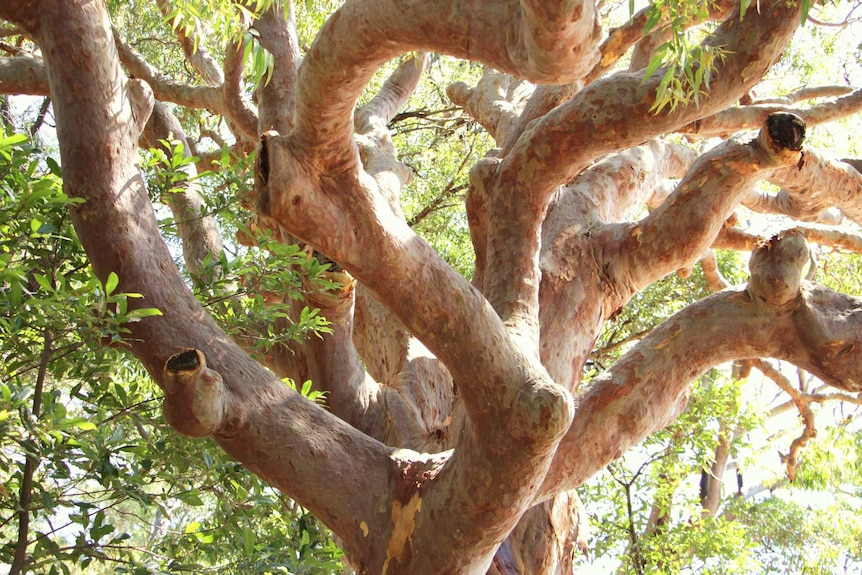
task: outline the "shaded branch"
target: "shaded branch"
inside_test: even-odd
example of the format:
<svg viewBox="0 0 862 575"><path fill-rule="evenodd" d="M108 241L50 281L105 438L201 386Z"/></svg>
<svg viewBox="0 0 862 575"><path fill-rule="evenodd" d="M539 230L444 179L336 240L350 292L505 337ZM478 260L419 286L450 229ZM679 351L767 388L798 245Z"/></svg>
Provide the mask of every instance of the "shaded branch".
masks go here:
<svg viewBox="0 0 862 575"><path fill-rule="evenodd" d="M171 189L161 195L161 200L170 207L182 245L184 260L191 276L196 282L204 282L209 278L218 277L221 273L220 267L214 264L219 261L223 246L220 231L214 217L208 214L206 204L200 189L196 164L189 163L173 168L161 166L162 170L167 168L184 174L179 180L175 174L169 174L164 184ZM156 102L151 116L142 134L143 143L146 147L160 149L169 159L173 154L173 146L177 144L182 146L182 153L184 158L192 157L191 147L179 121L169 109L162 102ZM205 266L205 262L210 262L210 267Z"/></svg>
<svg viewBox="0 0 862 575"><path fill-rule="evenodd" d="M230 124L238 129L246 137L253 140L258 137L258 118L256 113L245 100L242 87L244 64L243 55L244 51L242 42L236 42L226 48L224 63L224 83L221 89L224 105L223 111Z"/></svg>
<svg viewBox="0 0 862 575"><path fill-rule="evenodd" d="M10 58L0 56L0 93L7 94L25 94L37 96L50 96L49 92L44 63L36 58L20 56Z"/></svg>

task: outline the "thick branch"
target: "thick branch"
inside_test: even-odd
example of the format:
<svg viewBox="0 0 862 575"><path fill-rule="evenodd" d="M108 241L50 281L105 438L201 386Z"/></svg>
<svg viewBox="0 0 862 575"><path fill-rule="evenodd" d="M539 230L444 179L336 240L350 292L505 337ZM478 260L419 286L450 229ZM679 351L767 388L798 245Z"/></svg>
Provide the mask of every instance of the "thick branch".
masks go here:
<svg viewBox="0 0 862 575"><path fill-rule="evenodd" d="M634 15L623 25L610 31L608 36L600 48L602 55L600 62L593 68L585 79L586 84L592 83L612 68L616 63L632 46L636 44L630 67L631 72L645 68L653 54L656 47L667 40L672 33L669 26L663 26L653 30L648 36L643 36L645 26L652 9L647 6ZM734 3L726 0L719 2L708 2L709 12L707 18L711 20L723 19L731 13ZM692 27L704 21L694 19L687 24Z"/></svg>
<svg viewBox="0 0 862 575"><path fill-rule="evenodd" d="M48 86L45 76L44 64L36 58L20 56L11 58L0 57L0 93L7 94L24 94L44 96L49 96Z"/></svg>
<svg viewBox="0 0 862 575"><path fill-rule="evenodd" d="M496 69L542 83L559 84L578 77L595 62L597 55L598 26L593 2L576 0L536 4L506 0L492 4L479 0L460 2L441 0L411 4L408 13L403 5L384 0L354 0L346 4L331 17L311 48L300 69L299 80L301 87L297 103L297 131L307 146L325 149L326 161L340 164L350 149L351 115L356 98L379 64L409 50L436 51L489 64Z"/></svg>
<svg viewBox="0 0 862 575"><path fill-rule="evenodd" d="M756 129L771 113L782 112L792 113L801 117L807 125L812 126L822 124L852 115L862 110L862 90L856 90L850 94L839 98L833 101L819 104L806 108L796 108L785 105L769 104L732 107L684 126L679 131L694 137L713 137L733 133L747 129Z"/></svg>
<svg viewBox="0 0 862 575"><path fill-rule="evenodd" d="M738 14L729 18L703 44L707 46L734 46L733 50L714 71L709 95L697 103L679 104L673 112L654 114L649 111L655 102L655 92L665 72L660 70L646 80L640 74L618 73L588 86L563 105L546 115L527 131L500 168L500 179L508 182L510 186L531 189L530 201L538 202L559 185L569 181L597 157L626 148L680 127L693 119L716 112L735 100L757 82L779 56L799 22L797 9L780 0L776 0L767 6L762 5L759 13L750 12L740 21ZM536 172L541 174L541 188L534 184ZM764 32L768 30L769 42L763 43Z"/></svg>
<svg viewBox="0 0 862 575"><path fill-rule="evenodd" d="M508 433L534 429L528 435L549 424L554 428L568 419L564 396L536 367L531 366L515 343L507 335L502 323L481 295L461 276L447 264L399 218L395 217L371 179L348 173L335 178L317 174L296 158L303 156L287 139L266 136L259 156L261 164L258 183L262 188L260 210L340 264L369 288L380 301L386 301L393 313L450 369L470 412L488 426L488 433L501 439L499 422L515 418ZM541 412L550 417L536 428L530 420ZM532 415L520 412L523 407Z"/></svg>
<svg viewBox="0 0 862 575"><path fill-rule="evenodd" d="M798 169L788 168L777 170L769 176L768 181L782 188L775 201L784 214L801 219L808 219L816 217L829 208L834 207L840 209L843 214L856 223L862 225L862 174L850 164L829 158L816 150L806 150L803 161Z"/></svg>
<svg viewBox="0 0 862 575"><path fill-rule="evenodd" d="M730 141L718 146L698 159L669 199L642 221L634 225L608 229L606 233L620 236L618 247L607 261L609 266L620 265L613 273L625 287L613 287L615 293L625 294L629 290L633 293L659 278L677 269L693 264L712 244L716 236L741 199L759 179L765 176L765 172L778 166L796 166L802 157L801 145L805 132L804 125L794 116L776 114L768 118L758 138L746 143ZM685 238L681 245L679 238Z"/></svg>
<svg viewBox="0 0 862 575"><path fill-rule="evenodd" d="M450 100L467 111L471 117L481 124L501 147L506 142L510 140L513 129L518 123L527 99L536 88L531 84L516 80L511 76L486 67L481 78L474 88L463 82L456 82L447 87L446 92Z"/></svg>
<svg viewBox="0 0 862 575"><path fill-rule="evenodd" d="M538 307L539 272L538 267L539 230L548 200L558 185L570 180L598 156L630 146L682 125L690 118L709 114L736 99L762 76L778 56L799 22L797 8L777 0L756 14L749 12L742 21L732 16L704 43L708 46L734 46L734 51L717 68L709 97L699 103L679 104L675 111L664 114L650 113L664 70L646 80L637 74L617 74L589 85L565 104L548 113L528 130L496 169L494 191L488 198L488 247L486 259L496 265L485 267L485 294L502 316L525 324L527 332L534 330ZM770 29L769 42L764 46L762 30ZM640 122L631 122L632 117L641 118Z"/></svg>
<svg viewBox="0 0 862 575"><path fill-rule="evenodd" d="M413 175L409 167L398 161L395 147L387 124L406 102L417 86L424 68L425 55L408 55L385 82L378 93L364 106L357 112L355 120L357 133L356 141L360 151L360 156L365 172L372 176L377 184L378 190L384 197L397 217L404 219L400 201L402 188L412 179Z"/></svg>
<svg viewBox="0 0 862 575"><path fill-rule="evenodd" d="M245 100L242 87L243 73L243 45L239 41L226 48L224 64L224 74L225 80L221 90L224 103L224 112L230 123L234 125L247 137L253 140L258 137L258 118L255 112Z"/></svg>
<svg viewBox="0 0 862 575"><path fill-rule="evenodd" d="M529 505L560 435L569 424L571 410L569 394L551 381L540 365L531 362L506 332L505 327L483 297L395 215L373 179L354 168L339 172L321 172L297 141L265 133L258 159L259 211L339 263L368 288L378 301L385 301L396 317L448 367L469 417L450 460L410 497L421 497L423 513L416 515L412 541L434 540L440 551L398 565L405 573L436 573L449 568L463 572L487 567L496 548ZM461 511L442 538L434 517L454 506ZM463 557L470 554L475 560L463 566Z"/></svg>
<svg viewBox="0 0 862 575"><path fill-rule="evenodd" d="M799 282L801 256L798 252L798 235L790 234L760 247L753 256L752 278L747 289L721 292L698 301L665 321L593 382L581 398L575 419L560 447L540 493L546 496L578 485L647 435L673 421L685 406L690 382L714 365L739 358L773 357L791 362L811 372L832 385L855 392L862 388L862 300L805 282L793 295L792 285Z"/></svg>
<svg viewBox="0 0 862 575"><path fill-rule="evenodd" d="M299 44L296 31L295 16L292 2L289 2L287 15L280 3L274 3L252 26L258 32L260 45L273 55L273 68L272 75L260 85L257 92L259 120L259 134L272 129L286 134L292 125L296 77L300 59Z"/></svg>

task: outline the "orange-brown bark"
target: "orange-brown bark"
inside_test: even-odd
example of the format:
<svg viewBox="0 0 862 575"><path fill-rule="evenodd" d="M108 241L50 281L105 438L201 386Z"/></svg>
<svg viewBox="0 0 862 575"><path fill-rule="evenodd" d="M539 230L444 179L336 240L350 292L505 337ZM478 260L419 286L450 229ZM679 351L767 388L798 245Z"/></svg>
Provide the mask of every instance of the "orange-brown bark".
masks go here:
<svg viewBox="0 0 862 575"><path fill-rule="evenodd" d="M705 41L706 46L734 46L715 70L709 95L669 111L651 112L663 73L617 72L582 87L577 80L601 68L596 10L593 2L389 2L385 0L350 0L332 16L300 63L292 12L270 10L253 24L261 42L277 57L271 81L256 90L257 109L245 100L240 51L227 47L222 80L207 63L198 63L208 87L174 82L119 40L101 3L32 0L25 5L0 3L0 15L20 25L41 48L42 58L0 58L0 91L50 94L54 101L66 192L87 200L73 211L76 229L99 278L117 272L122 291L143 293L143 306L159 308L164 314L130 325L131 349L165 391L165 419L183 434L210 437L253 471L310 509L338 535L358 573L565 573L584 517L571 490L638 441L673 420L684 406L692 379L724 360L769 357L787 360L848 391L862 390L860 301L803 280L808 251L803 236L857 248L858 235L800 226L755 248L748 286L720 292L679 312L643 338L583 391L580 374L604 322L651 282L700 260L722 242L750 250L758 239L725 224L756 182L771 178L806 213L836 207L857 218L859 194L838 195L860 179L851 162L836 162L801 147L804 125L789 114L767 114L762 104L726 111L773 65L800 21L799 6L782 1L764 2L741 19L735 11ZM160 235L137 163L137 141L146 123L151 142L178 129L159 102L150 118L153 97L224 114L238 141L260 138L255 189L258 220L286 241L300 240L341 267L339 292L305 296L332 324L332 333L274 351L269 363L276 371L328 391L326 410L298 396L233 343L191 295ZM466 206L478 262L472 283L448 265L405 222L399 199L412 174L400 161L387 126L422 77L423 55L409 55L366 106L355 111L358 95L383 61L414 50L440 51L491 66L478 86L455 85L448 92L492 134L501 148L474 167ZM729 141L698 157L687 147L658 138L671 131L722 130L764 126L755 141ZM611 59L627 41L618 31L603 52ZM630 210L648 203L652 212L637 221L626 221ZM835 104L845 113L856 93ZM816 192L811 185L823 179L833 185ZM137 79L126 81L121 62ZM197 241L182 233L186 248Z"/></svg>

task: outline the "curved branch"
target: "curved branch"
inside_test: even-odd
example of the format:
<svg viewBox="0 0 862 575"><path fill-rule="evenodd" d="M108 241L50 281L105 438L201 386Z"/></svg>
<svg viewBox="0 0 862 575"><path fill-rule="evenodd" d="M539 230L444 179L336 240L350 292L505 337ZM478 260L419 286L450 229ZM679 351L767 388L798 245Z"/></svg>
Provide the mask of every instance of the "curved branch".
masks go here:
<svg viewBox="0 0 862 575"><path fill-rule="evenodd" d="M225 81L221 88L224 104L224 113L231 124L235 126L247 137L253 140L258 137L258 118L255 112L245 100L242 88L244 53L242 42L237 42L226 48L224 64L224 73Z"/></svg>
<svg viewBox="0 0 862 575"><path fill-rule="evenodd" d="M816 150L806 150L803 160L797 169L782 169L774 171L767 179L772 183L782 188L773 204L785 214L800 219L816 218L825 211L832 207L840 209L845 216L856 223L862 225L862 173L848 163L831 159Z"/></svg>
<svg viewBox="0 0 862 575"><path fill-rule="evenodd" d="M548 214L542 228L544 246L548 252L559 235L574 226L590 221L611 223L620 221L633 206L650 201L655 191L669 178L678 178L684 175L697 158L695 151L682 145L653 140L640 146L634 147L609 157L588 168L569 185L563 187Z"/></svg>
<svg viewBox="0 0 862 575"><path fill-rule="evenodd" d="M652 8L648 7L641 10L633 16L623 25L612 30L601 46L600 50L602 55L600 62L592 69L585 79L585 83L589 84L596 80L612 68L616 63L631 47L635 46L629 70L636 71L645 68L653 54L656 47L667 40L671 33L669 26L662 26L654 30L646 36L642 35ZM720 20L726 18L732 11L734 3L727 0L708 3L708 14L705 20L692 20L687 26L694 26L708 20Z"/></svg>
<svg viewBox="0 0 862 575"><path fill-rule="evenodd" d="M366 134L374 129L384 129L406 103L415 90L425 68L428 55L423 53L410 54L402 59L395 71L389 76L375 96L357 111L355 121L356 130L360 133Z"/></svg>
<svg viewBox="0 0 862 575"><path fill-rule="evenodd" d="M724 291L704 298L672 316L656 328L593 382L581 397L575 419L560 446L540 492L540 498L575 487L648 435L672 422L685 407L691 381L715 365L739 358L772 357L790 362L811 372L832 385L847 391L858 392L862 385L862 298L847 296L804 281L795 293L787 286L799 285L798 234L788 234L760 247L753 256L758 262L752 269L752 280L747 288Z"/></svg>
<svg viewBox="0 0 862 575"><path fill-rule="evenodd" d="M208 86L194 86L172 79L148 63L142 55L124 41L117 30L113 28L113 38L120 60L134 78L144 80L150 85L157 100L197 108L205 108L220 114L223 106L220 89Z"/></svg>
<svg viewBox="0 0 862 575"><path fill-rule="evenodd" d="M803 430L800 436L793 440L787 454L781 454L781 458L786 466L787 477L791 482L795 479L798 463L798 453L808 442L812 438L817 436L815 416L810 404L809 395L794 387L782 373L776 369L765 360L757 359L752 360L752 365L760 371L790 397L799 412L803 422Z"/></svg>
<svg viewBox="0 0 862 575"><path fill-rule="evenodd" d="M380 64L409 50L436 51L489 64L500 72L511 73L539 83L559 84L578 77L593 65L597 55L598 25L593 1L574 0L535 3L506 0L489 4L481 0L440 0L411 4L409 12L400 4L387 0L352 0L339 9L329 20L315 41L300 68L296 131L304 146L318 149L318 161L340 166L349 155L353 106L362 89Z"/></svg>
<svg viewBox="0 0 862 575"><path fill-rule="evenodd" d="M503 143L510 140L513 129L518 124L527 99L533 91L542 89L521 81L517 81L511 76L486 67L481 78L474 88L463 82L456 82L447 87L446 94L454 104L466 110L472 118L481 124L501 148Z"/></svg>
<svg viewBox="0 0 862 575"><path fill-rule="evenodd" d="M549 198L557 186L570 180L601 155L631 146L685 124L691 118L711 113L736 99L765 73L799 24L798 8L778 0L741 20L731 15L704 43L709 46L734 46L734 51L717 67L709 96L698 103L679 104L674 112L655 114L650 112L664 71L660 70L647 80L636 74L619 73L591 84L563 105L548 113L527 130L495 170L493 191L488 195L488 243L486 259L496 265L485 267L485 294L502 316L524 324L524 331L535 332L540 278L538 267L539 231ZM764 46L761 41L763 30L769 30L770 43Z"/></svg>
<svg viewBox="0 0 862 575"><path fill-rule="evenodd" d="M800 23L797 9L780 0L776 0L766 5L761 4L759 14L749 11L741 22L738 14L732 15L703 43L707 46L733 46L733 51L714 69L709 96L700 99L699 103L679 104L673 112L655 114L650 111L654 104L656 90L665 72L663 68L647 79L636 73L618 73L589 85L564 104L546 115L524 134L500 167L500 178L514 185L525 185L536 178L532 174L541 173L542 186L530 185L529 202L541 202L556 186L570 181L597 157L626 148L680 127L696 118L712 114L736 100L761 78L780 54L788 40ZM771 42L765 45L761 41L767 30Z"/></svg>

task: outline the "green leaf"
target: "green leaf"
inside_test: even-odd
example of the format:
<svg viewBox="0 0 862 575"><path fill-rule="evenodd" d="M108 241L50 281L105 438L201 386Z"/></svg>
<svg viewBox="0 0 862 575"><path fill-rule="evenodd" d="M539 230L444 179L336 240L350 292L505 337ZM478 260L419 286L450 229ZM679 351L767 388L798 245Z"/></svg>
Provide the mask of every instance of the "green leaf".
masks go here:
<svg viewBox="0 0 862 575"><path fill-rule="evenodd" d="M133 320L133 319L137 320L142 319L148 317L158 316L162 316L163 314L161 310L157 308L138 308L128 312L126 315L127 321Z"/></svg>
<svg viewBox="0 0 862 575"><path fill-rule="evenodd" d="M45 162L51 173L55 176L59 178L63 175L62 174L60 166L55 159L49 156L45 158Z"/></svg>
<svg viewBox="0 0 862 575"><path fill-rule="evenodd" d="M193 521L189 523L185 526L184 533L189 534L195 533L201 531L201 523L198 521Z"/></svg>
<svg viewBox="0 0 862 575"><path fill-rule="evenodd" d="M249 556L252 556L254 551L255 538L255 534L251 529L247 527L243 527L241 531L243 547L244 552Z"/></svg>
<svg viewBox="0 0 862 575"><path fill-rule="evenodd" d="M119 279L116 273L112 271L109 275L105 283L105 291L106 295L111 295L119 284Z"/></svg>

